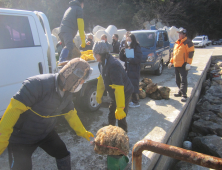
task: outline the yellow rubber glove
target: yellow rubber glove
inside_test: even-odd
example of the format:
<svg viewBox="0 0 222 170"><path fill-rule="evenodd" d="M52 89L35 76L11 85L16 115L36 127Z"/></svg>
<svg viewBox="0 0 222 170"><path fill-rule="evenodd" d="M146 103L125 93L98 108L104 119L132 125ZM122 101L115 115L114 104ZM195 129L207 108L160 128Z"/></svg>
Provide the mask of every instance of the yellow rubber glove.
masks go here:
<svg viewBox="0 0 222 170"><path fill-rule="evenodd" d="M84 48L85 48L86 45L85 40L84 25L84 20L82 18L78 18L77 20L79 32L80 37L82 42L81 47Z"/></svg>
<svg viewBox="0 0 222 170"><path fill-rule="evenodd" d="M13 98L12 98L9 105L8 106L0 122L0 156L7 147L9 142L9 139L13 131L13 128L19 118L22 113L28 110L28 109L24 104Z"/></svg>
<svg viewBox="0 0 222 170"><path fill-rule="evenodd" d="M125 99L124 86L120 85L110 85L110 87L111 87L116 90L115 91L114 93L115 93L116 104L117 108L116 107L115 115L116 119L120 120L126 117L126 113L124 112L125 104Z"/></svg>
<svg viewBox="0 0 222 170"><path fill-rule="evenodd" d="M101 75L96 79L98 79L97 86L97 90L96 99L97 103L101 104L102 102L102 97L105 90L105 88L102 76Z"/></svg>
<svg viewBox="0 0 222 170"><path fill-rule="evenodd" d="M65 115L65 117L71 127L76 133L79 136L83 137L89 141L90 141L90 137L94 137L94 136L91 132L87 131L86 130L82 123L77 114L77 112L75 109L70 111L69 110L68 114Z"/></svg>

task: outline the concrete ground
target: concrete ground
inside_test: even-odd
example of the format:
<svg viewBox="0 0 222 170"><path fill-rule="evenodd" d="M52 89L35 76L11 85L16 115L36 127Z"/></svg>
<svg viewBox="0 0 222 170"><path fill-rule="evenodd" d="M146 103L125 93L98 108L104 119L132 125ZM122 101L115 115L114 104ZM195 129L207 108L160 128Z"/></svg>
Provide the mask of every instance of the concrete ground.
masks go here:
<svg viewBox="0 0 222 170"><path fill-rule="evenodd" d="M176 124L180 118L180 112L185 104L180 101L180 98L175 98L172 94L177 93L178 89L175 82L174 68L169 69L165 66L162 76L157 76L146 73L141 73L141 78L146 77L150 78L153 82L158 84L158 86L166 86L171 89L170 96L170 100L154 100L147 98L140 100L140 108L130 108L127 118L128 126L128 133L130 144L130 150L129 157L131 163L132 155L132 148L136 142L145 138L155 141L165 143L172 132ZM75 135L75 132L71 129L63 118L59 118L59 120L56 129L64 142L71 153L72 165L73 170L106 170L106 156L102 156L95 153L89 142L82 138ZM193 62L191 70L189 71L188 80L188 97L196 84L196 83L205 67L205 66L213 52L218 54L222 54L222 50L221 46L209 46L205 48L196 48ZM96 135L96 132L101 128L103 123L107 123L108 109L108 103L104 103L98 111L92 113L86 112L78 111L79 116L86 129ZM57 169L55 159L51 157L41 149L39 147L34 153L32 158L33 162L33 170L53 170ZM145 150L143 157L143 169L147 169L154 159L156 154ZM9 170L8 159L8 155L7 150L0 156L0 170Z"/></svg>

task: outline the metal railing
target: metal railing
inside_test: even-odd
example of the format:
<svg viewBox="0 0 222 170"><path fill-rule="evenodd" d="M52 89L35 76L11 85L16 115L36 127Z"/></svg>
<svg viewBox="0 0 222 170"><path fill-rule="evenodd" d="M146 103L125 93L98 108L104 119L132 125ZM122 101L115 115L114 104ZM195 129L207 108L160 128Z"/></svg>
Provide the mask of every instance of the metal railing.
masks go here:
<svg viewBox="0 0 222 170"><path fill-rule="evenodd" d="M222 170L222 159L216 157L203 154L173 146L157 142L152 141L147 139L145 139L136 143L133 148L132 157L132 170L141 170L142 168L142 152L145 150L151 151L162 155L168 156L172 158L188 162L194 164L200 165L201 166L215 169L220 170Z"/></svg>

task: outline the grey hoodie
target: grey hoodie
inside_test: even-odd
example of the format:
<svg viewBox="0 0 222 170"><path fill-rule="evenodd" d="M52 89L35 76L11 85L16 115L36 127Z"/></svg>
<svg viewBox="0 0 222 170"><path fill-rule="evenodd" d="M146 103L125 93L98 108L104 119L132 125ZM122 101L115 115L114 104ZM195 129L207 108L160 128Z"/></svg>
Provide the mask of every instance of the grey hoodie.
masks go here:
<svg viewBox="0 0 222 170"><path fill-rule="evenodd" d="M59 33L63 32L67 33L67 32L74 36L75 36L78 30L78 26L77 21L78 18L83 18L83 9L82 9L78 0L74 0L69 2L69 6L70 6L65 12L60 26Z"/></svg>

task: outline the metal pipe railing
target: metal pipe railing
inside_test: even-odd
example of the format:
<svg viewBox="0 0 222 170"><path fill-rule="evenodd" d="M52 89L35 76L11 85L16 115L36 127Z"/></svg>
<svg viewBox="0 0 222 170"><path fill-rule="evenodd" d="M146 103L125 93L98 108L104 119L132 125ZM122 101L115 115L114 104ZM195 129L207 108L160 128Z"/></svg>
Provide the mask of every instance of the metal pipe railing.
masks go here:
<svg viewBox="0 0 222 170"><path fill-rule="evenodd" d="M202 166L219 170L222 170L222 159L217 157L211 156L196 152L188 150L173 146L157 142L152 141L147 139L145 139L136 143L133 148L132 157L132 170L141 170L142 168L142 152L145 150L151 151L162 155L168 156L172 158L184 161Z"/></svg>

